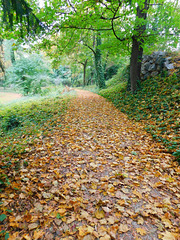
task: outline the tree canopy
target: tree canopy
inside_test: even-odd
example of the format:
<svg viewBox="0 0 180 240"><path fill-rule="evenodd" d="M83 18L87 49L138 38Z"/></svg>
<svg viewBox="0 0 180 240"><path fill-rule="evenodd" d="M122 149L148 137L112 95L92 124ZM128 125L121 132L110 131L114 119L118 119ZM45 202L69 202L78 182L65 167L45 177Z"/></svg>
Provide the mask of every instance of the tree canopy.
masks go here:
<svg viewBox="0 0 180 240"><path fill-rule="evenodd" d="M14 30L18 28L21 32L21 36L25 31L28 33L37 33L38 30L44 28L44 25L33 12L33 10L28 2L24 0L1 0L2 10L2 25L6 28L4 29L9 29Z"/></svg>

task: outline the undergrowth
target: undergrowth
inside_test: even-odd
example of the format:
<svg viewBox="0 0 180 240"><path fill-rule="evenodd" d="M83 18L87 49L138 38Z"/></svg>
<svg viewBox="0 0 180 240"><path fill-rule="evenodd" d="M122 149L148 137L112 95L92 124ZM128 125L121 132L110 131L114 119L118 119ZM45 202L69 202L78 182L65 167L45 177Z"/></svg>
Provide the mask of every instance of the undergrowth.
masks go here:
<svg viewBox="0 0 180 240"><path fill-rule="evenodd" d="M153 138L158 141L163 143L167 150L175 156L179 162L180 160L180 153L179 146L180 138L179 131L180 121L179 116L180 110L179 112L180 97L179 93L180 85L180 80L178 76L174 75L169 77L163 78L158 77L144 81L141 85L141 89L135 94L133 94L126 90L126 86L121 84L108 88L99 92L99 94L106 98L110 101L123 112L129 116L129 118L139 121L143 122L147 131L151 133Z"/></svg>

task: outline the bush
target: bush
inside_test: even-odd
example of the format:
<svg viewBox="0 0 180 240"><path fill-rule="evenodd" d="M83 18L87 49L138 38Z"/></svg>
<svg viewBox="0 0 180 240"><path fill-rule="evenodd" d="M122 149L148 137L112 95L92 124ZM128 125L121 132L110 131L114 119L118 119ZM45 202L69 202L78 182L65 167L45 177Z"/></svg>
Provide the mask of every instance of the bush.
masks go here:
<svg viewBox="0 0 180 240"><path fill-rule="evenodd" d="M24 57L16 61L11 67L7 69L6 74L7 82L6 80L6 85L10 85L15 87L19 89L23 94L23 95L36 94L41 92L41 87L45 85L49 77L48 75L49 71L42 60L41 56L36 54L34 54L27 58Z"/></svg>
<svg viewBox="0 0 180 240"><path fill-rule="evenodd" d="M71 80L67 79L66 79L62 81L62 83L65 87L66 86L70 87L71 85Z"/></svg>
<svg viewBox="0 0 180 240"><path fill-rule="evenodd" d="M105 75L105 80L110 80L108 79L112 78L113 75L117 74L117 73L119 66L117 65L112 65L112 66L106 69L105 72L104 77Z"/></svg>
<svg viewBox="0 0 180 240"><path fill-rule="evenodd" d="M12 115L8 116L5 120L4 125L4 129L7 131L17 127L21 126L21 118L15 115Z"/></svg>

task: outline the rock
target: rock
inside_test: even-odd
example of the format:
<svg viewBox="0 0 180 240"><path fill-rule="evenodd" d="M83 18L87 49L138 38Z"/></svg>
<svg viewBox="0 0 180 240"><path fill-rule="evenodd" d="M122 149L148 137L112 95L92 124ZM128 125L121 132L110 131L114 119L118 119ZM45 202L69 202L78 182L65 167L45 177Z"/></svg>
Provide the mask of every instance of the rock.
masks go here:
<svg viewBox="0 0 180 240"><path fill-rule="evenodd" d="M142 60L141 71L141 76L142 80L148 79L150 77L154 77L163 73L163 72L167 72L168 75L171 74L171 70L174 69L176 64L174 64L171 62L172 58L168 56L166 52L158 51L156 52L155 52L150 55L144 55Z"/></svg>
<svg viewBox="0 0 180 240"><path fill-rule="evenodd" d="M173 63L170 64L167 60L164 64L165 67L169 70L174 69L174 67Z"/></svg>
<svg viewBox="0 0 180 240"><path fill-rule="evenodd" d="M156 68L154 63L150 65L148 69L148 71L152 71L156 69Z"/></svg>
<svg viewBox="0 0 180 240"><path fill-rule="evenodd" d="M153 77L157 76L159 73L158 71L153 71L155 72L152 72L150 76Z"/></svg>

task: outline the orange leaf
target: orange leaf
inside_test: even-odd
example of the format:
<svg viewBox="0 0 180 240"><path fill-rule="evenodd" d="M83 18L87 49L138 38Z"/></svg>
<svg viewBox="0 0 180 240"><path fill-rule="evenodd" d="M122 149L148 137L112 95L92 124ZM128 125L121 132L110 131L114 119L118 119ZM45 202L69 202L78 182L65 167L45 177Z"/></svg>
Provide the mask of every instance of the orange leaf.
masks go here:
<svg viewBox="0 0 180 240"><path fill-rule="evenodd" d="M36 240L37 240L42 237L45 233L43 230L38 230L40 231L35 231L34 234L33 239Z"/></svg>

